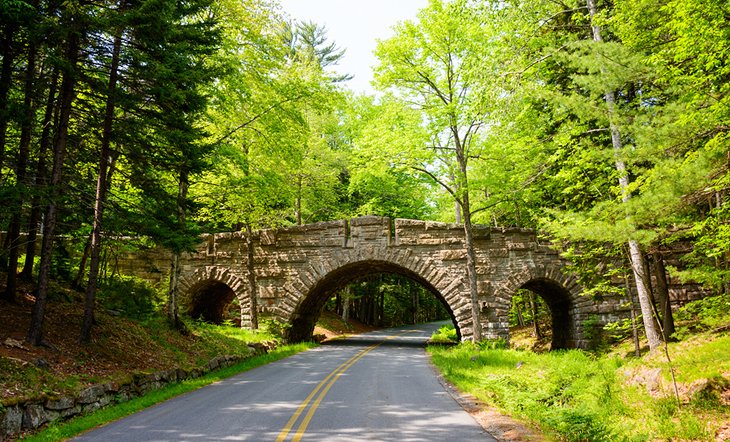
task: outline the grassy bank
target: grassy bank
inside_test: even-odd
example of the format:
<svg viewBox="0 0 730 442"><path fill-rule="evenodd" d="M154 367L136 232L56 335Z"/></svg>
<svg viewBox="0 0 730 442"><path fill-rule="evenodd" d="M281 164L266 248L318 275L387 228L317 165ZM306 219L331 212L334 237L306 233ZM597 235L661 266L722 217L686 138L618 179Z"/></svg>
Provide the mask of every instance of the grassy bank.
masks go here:
<svg viewBox="0 0 730 442"><path fill-rule="evenodd" d="M40 432L22 439L26 441L61 441L75 436L88 430L131 414L184 393L198 389L202 387L234 375L287 357L315 346L311 342L302 344L289 345L278 348L268 353L253 357L234 365L208 374L199 378L187 380L156 391L151 392L144 396L116 405L105 408L91 414L78 417L67 422L50 424L47 428Z"/></svg>
<svg viewBox="0 0 730 442"><path fill-rule="evenodd" d="M668 345L678 383L679 403L676 398L669 364L661 351L638 358L620 356L631 352L622 344L600 355L577 350L542 353L504 349L490 349L465 342L453 348L431 347L432 360L448 381L488 404L537 427L549 437L566 441L652 441L656 440L711 441L730 441L730 335L723 325L713 330L694 332L685 336L684 340Z"/></svg>

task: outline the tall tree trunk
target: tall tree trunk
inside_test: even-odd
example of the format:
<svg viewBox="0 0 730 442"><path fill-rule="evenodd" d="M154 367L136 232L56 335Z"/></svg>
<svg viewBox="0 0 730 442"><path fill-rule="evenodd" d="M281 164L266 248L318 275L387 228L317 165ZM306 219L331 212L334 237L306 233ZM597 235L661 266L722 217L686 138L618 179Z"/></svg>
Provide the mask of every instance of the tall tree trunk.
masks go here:
<svg viewBox="0 0 730 442"><path fill-rule="evenodd" d="M171 262L171 268L170 281L168 293L168 320L175 329L181 331L187 331L179 316L179 285L181 273L181 266L180 262L183 251L178 248L173 251ZM179 176L177 201L176 206L178 227L183 231L186 229L186 204L188 189L188 173L186 167L182 166Z"/></svg>
<svg viewBox="0 0 730 442"><path fill-rule="evenodd" d="M296 225L302 225L302 214L301 210L302 196L302 178L301 174L298 174L297 179L297 192L295 204L296 204Z"/></svg>
<svg viewBox="0 0 730 442"><path fill-rule="evenodd" d="M76 275L72 283L72 287L75 289L80 290L82 281L85 275L88 260L91 249L91 245L92 235L89 235L86 240Z"/></svg>
<svg viewBox="0 0 730 442"><path fill-rule="evenodd" d="M637 240L628 240L630 262L636 284L646 336L651 350L659 347L662 341L654 314L651 301L651 295L645 270L643 253ZM615 158L615 167L619 175L619 183L622 194L622 199L625 204L630 200L629 178L624 160L622 159L623 145L620 132L615 120L615 93L609 90L605 92L604 97L608 112L611 135ZM591 26L594 42L602 42L601 28L593 23L596 13L596 8L594 0L586 0L592 22Z"/></svg>
<svg viewBox="0 0 730 442"><path fill-rule="evenodd" d="M525 323L524 322L524 318L522 313L521 308L520 302L515 302L514 304L516 312L518 324L519 327L524 327Z"/></svg>
<svg viewBox="0 0 730 442"><path fill-rule="evenodd" d="M108 87L100 150L93 223L91 236L89 277L85 295L85 301L84 316L79 341L84 344L90 341L92 327L94 323L95 297L97 289L102 241L102 228L104 207L106 200L107 182L110 157L110 151L112 131L116 101L116 93L121 45L122 29L116 31L113 45ZM120 12L124 6L120 4Z"/></svg>
<svg viewBox="0 0 730 442"><path fill-rule="evenodd" d="M675 328L672 311L666 270L663 255L659 252L653 253L654 263L654 271L656 282L656 289L655 291L658 303L659 313L661 318L663 335L665 339L669 339L675 332Z"/></svg>
<svg viewBox="0 0 730 442"><path fill-rule="evenodd" d="M342 291L343 304L342 313L342 320L346 323L349 321L350 317L351 290L351 286L347 285Z"/></svg>
<svg viewBox="0 0 730 442"><path fill-rule="evenodd" d="M251 328L255 330L259 328L258 319L258 296L254 262L255 256L254 250L253 233L250 223L246 222L246 229L247 261L247 274L250 311Z"/></svg>
<svg viewBox="0 0 730 442"><path fill-rule="evenodd" d="M59 74L58 69L54 69L51 78L43 121L38 154L38 162L36 166L35 181L34 185L35 191L31 203L31 211L28 223L28 232L26 254L24 266L21 276L25 281L31 281L35 258L37 237L42 214L41 193L45 191L45 187L47 183L46 158L52 139L52 130L54 118L54 110L56 110L56 92L58 84Z"/></svg>
<svg viewBox="0 0 730 442"><path fill-rule="evenodd" d="M41 345L43 337L43 325L50 273L52 251L62 179L62 174L67 142L70 117L75 96L76 68L79 56L80 37L78 26L72 17L66 56L67 67L64 72L60 95L60 108L58 125L54 141L54 158L50 184L50 198L45 214L43 237L36 300L33 307L29 331L26 339L34 345Z"/></svg>
<svg viewBox="0 0 730 442"><path fill-rule="evenodd" d="M482 340L482 330L480 318L480 310L478 300L478 294L476 268L476 255L473 237L473 228L471 218L471 213L468 189L466 184L467 174L466 160L465 157L459 160L462 177L464 181L462 188L464 189L461 199L462 213L464 221L465 247L467 254L467 274L472 316L473 338L474 342L478 342Z"/></svg>
<svg viewBox="0 0 730 442"><path fill-rule="evenodd" d="M12 23L6 23L2 35L2 64L0 68L0 182L2 182L2 167L4 163L6 137L6 133L9 117L8 95L12 82L12 68L14 59L13 42L16 26Z"/></svg>
<svg viewBox="0 0 730 442"><path fill-rule="evenodd" d="M16 184L17 190L13 201L12 216L9 228L9 256L5 300L14 301L16 297L17 281L18 276L17 270L20 247L20 231L24 200L23 195L27 194L26 187L27 165L31 141L34 116L33 99L37 46L32 40L28 47L27 61L24 88L24 108L19 145L16 163Z"/></svg>
<svg viewBox="0 0 730 442"><path fill-rule="evenodd" d="M535 301L534 294L530 291L528 292L529 302L530 306L532 315L533 322L534 334L536 339L542 339L543 337L539 326L538 317L538 313L537 306Z"/></svg>
<svg viewBox="0 0 730 442"><path fill-rule="evenodd" d="M641 354L639 335L638 331L636 310L633 295L631 291L631 287L629 282L629 278L627 274L625 274L624 279L626 293L629 301L631 324L632 322L632 336L634 344L635 356L640 358Z"/></svg>

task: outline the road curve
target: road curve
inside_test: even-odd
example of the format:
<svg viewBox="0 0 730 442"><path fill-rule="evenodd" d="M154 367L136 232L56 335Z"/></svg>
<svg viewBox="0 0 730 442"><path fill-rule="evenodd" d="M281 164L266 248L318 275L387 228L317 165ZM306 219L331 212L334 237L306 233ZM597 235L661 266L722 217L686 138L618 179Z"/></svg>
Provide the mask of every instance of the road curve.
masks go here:
<svg viewBox="0 0 730 442"><path fill-rule="evenodd" d="M172 399L87 433L74 440L83 441L321 441L496 441L467 413L455 402L438 381L423 348L425 341L438 325L426 324L368 333L319 347L255 369Z"/></svg>

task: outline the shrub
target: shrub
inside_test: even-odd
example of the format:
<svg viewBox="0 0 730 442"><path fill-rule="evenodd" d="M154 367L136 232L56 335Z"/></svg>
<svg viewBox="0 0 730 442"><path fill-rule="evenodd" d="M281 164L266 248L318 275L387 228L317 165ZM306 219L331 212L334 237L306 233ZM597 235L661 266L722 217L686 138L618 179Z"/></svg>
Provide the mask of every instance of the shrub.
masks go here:
<svg viewBox="0 0 730 442"><path fill-rule="evenodd" d="M138 278L129 276L119 276L105 280L100 283L97 298L103 307L112 311L117 312L126 317L136 319L144 319L153 314L164 301L164 297L154 288L148 285L148 283Z"/></svg>

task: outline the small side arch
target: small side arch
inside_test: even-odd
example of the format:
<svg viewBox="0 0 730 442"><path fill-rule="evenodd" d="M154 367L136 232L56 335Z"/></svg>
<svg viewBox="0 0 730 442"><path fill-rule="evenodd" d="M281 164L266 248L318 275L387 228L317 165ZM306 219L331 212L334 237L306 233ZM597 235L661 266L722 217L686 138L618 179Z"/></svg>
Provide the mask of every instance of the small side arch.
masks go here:
<svg viewBox="0 0 730 442"><path fill-rule="evenodd" d="M223 269L216 266L207 266L197 270L188 277L184 278L180 283L181 295L181 304L187 314L194 318L200 318L208 322L221 323L224 319L225 309L234 299L238 299L243 311L245 298L243 294L244 280L227 269Z"/></svg>
<svg viewBox="0 0 730 442"><path fill-rule="evenodd" d="M501 286L496 297L503 305L500 311L504 312L505 317L500 319L505 323L509 322L508 314L512 296L520 289L527 289L539 295L545 302L550 310L552 321L552 338L551 349L559 349L578 348L583 346L582 328L578 326L583 319L580 308L580 297L582 290L573 276L564 275L559 268L541 267L527 267L517 272L508 279L507 283Z"/></svg>

